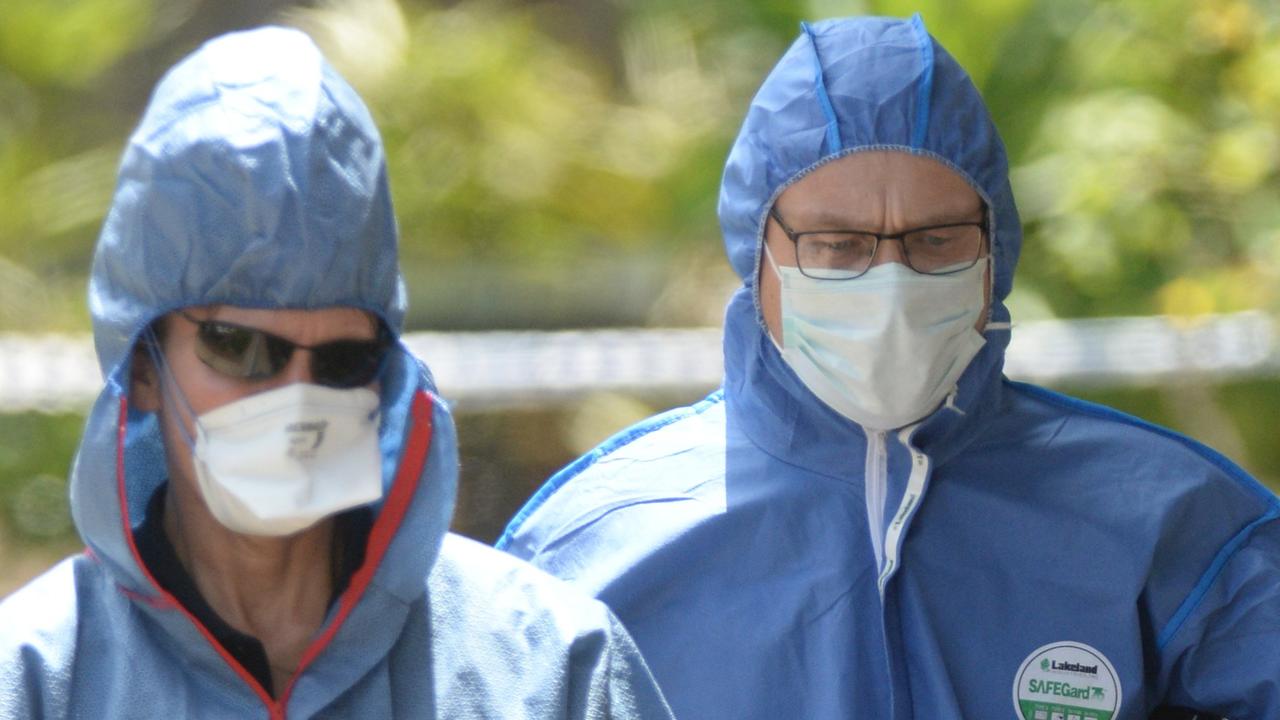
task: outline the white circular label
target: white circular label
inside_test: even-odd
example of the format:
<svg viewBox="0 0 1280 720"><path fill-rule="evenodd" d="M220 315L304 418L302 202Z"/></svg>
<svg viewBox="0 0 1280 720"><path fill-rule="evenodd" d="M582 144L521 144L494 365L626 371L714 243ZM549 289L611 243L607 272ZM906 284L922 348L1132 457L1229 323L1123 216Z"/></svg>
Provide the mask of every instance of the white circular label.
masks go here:
<svg viewBox="0 0 1280 720"><path fill-rule="evenodd" d="M1020 720L1111 720L1117 714L1122 702L1122 690L1116 671L1108 659L1093 647L1077 642L1064 641L1047 644L1034 651L1023 663L1016 674L1013 689L1013 701Z"/></svg>

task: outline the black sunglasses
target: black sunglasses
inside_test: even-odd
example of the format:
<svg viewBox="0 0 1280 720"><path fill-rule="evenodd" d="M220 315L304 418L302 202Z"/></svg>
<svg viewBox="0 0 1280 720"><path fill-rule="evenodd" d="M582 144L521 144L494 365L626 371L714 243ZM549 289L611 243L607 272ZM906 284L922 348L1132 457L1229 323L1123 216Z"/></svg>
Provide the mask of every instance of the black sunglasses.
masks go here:
<svg viewBox="0 0 1280 720"><path fill-rule="evenodd" d="M216 320L204 320L179 312L183 318L197 325L195 352L198 358L212 369L230 377L256 381L270 378L285 369L296 348L302 348L311 351L311 372L314 383L335 388L352 388L367 385L375 379L393 342L391 333L379 322L377 338L370 340L339 340L316 345L303 345L262 330Z"/></svg>

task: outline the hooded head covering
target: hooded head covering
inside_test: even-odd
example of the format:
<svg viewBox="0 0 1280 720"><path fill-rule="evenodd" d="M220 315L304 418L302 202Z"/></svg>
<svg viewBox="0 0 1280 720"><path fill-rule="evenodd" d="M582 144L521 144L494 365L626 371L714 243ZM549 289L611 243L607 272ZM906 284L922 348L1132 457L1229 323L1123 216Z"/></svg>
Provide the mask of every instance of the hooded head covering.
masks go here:
<svg viewBox="0 0 1280 720"><path fill-rule="evenodd" d="M118 186L96 250L89 297L99 358L105 375L124 364L137 334L157 316L186 305L226 304L259 308L357 307L373 312L398 333L407 304L398 266L397 238L380 137L365 105L304 34L278 27L220 37L172 69L160 82L123 156Z"/></svg>
<svg viewBox="0 0 1280 720"><path fill-rule="evenodd" d="M755 285L765 215L779 194L819 165L852 153L871 150L895 150L931 157L962 176L985 201L990 211L996 276L994 280L995 299L1003 300L1009 293L1021 243L1020 226L1008 179L1008 165L1004 147L979 93L964 70L926 31L918 14L909 20L885 18L849 18L801 25L804 30L768 76L750 106L725 168L718 212L731 265L747 285Z"/></svg>
<svg viewBox="0 0 1280 720"><path fill-rule="evenodd" d="M97 351L106 382L88 420L70 480L74 521L92 554L127 593L191 654L194 663L222 673L231 672L181 615L138 558L131 532L143 522L148 500L168 476L158 419L129 407L129 366L138 337L156 317L185 306L219 304L257 308L357 307L373 313L398 335L405 311L405 294L398 267L397 237L380 137L364 104L304 33L280 28L265 28L215 38L172 69L161 81L124 153L116 192L96 250L89 294ZM454 426L444 404L435 400L431 374L401 346L396 346L380 376L383 498L377 505L365 563L341 602L351 601L326 627L343 624L326 653L316 658L344 676L370 666L391 647L438 554L453 509L457 472Z"/></svg>
<svg viewBox="0 0 1280 720"><path fill-rule="evenodd" d="M129 407L129 367L140 333L160 314L192 304L217 303L256 308L363 307L398 332L405 309L380 139L363 104L300 32L269 28L216 38L172 70L163 80L125 154L116 195L99 244L90 291L96 339L107 382L89 417L71 478L73 516L89 548L0 603L0 715L124 717L421 717L670 718L665 702L625 630L604 606L495 550L446 533L457 479L456 441L447 407L435 399L431 375L401 345L389 354L379 378L382 498L372 507L372 525L363 537L363 556L302 651L282 688L241 662L250 646L231 630L219 634L213 608L200 608L199 587L188 605L157 583L138 554L134 532L168 472L157 416Z"/></svg>
<svg viewBox="0 0 1280 720"><path fill-rule="evenodd" d="M888 18L847 18L802 25L802 32L763 83L753 101L727 161L719 201L719 216L730 263L745 284L729 304L725 341L727 391L771 397L772 413L812 415L821 424L834 427L852 424L824 406L804 387L768 340L759 307L757 277L768 210L785 189L822 164L860 151L887 150L916 154L938 161L964 178L987 204L993 262L990 322L1008 322L1009 314L1002 301L1009 294L1021 241L1020 225L1009 182L1005 149L979 93L964 70L927 32L918 14L908 20ZM987 343L962 377L953 407L962 411L974 404L987 379L1000 373L1008 332L988 330Z"/></svg>

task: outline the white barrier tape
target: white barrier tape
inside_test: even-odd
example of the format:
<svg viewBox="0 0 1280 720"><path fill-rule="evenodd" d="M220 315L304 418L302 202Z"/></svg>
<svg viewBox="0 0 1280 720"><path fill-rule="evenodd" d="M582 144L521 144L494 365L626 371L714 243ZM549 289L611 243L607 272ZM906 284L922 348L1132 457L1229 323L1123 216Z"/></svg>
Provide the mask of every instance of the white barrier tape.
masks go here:
<svg viewBox="0 0 1280 720"><path fill-rule="evenodd" d="M467 409L490 409L557 404L599 390L647 393L696 394L718 386L722 372L721 332L718 328L698 329L644 329L541 332L410 333L404 337L408 348L431 366L444 397ZM1216 378L1280 375L1280 360L1274 322L1266 313L1254 311L1187 320L1153 317L1028 322L1015 325L1004 368L1008 377L1046 384L1069 384L1098 387L1154 385L1189 375ZM82 336L0 334L0 412L41 411L83 411L102 387L90 337Z"/></svg>

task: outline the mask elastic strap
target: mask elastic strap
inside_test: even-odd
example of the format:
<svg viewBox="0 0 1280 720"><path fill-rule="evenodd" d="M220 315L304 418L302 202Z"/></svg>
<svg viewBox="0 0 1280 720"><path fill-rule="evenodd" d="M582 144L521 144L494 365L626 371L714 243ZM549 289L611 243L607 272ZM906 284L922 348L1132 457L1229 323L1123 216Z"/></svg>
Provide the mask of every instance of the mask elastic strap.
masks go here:
<svg viewBox="0 0 1280 720"><path fill-rule="evenodd" d="M763 247L763 254L771 268L772 268L778 278L780 285L783 277L779 267L772 255L767 242L762 241ZM773 337L773 334L766 329L765 334L778 352L782 355L783 349L778 340Z"/></svg>
<svg viewBox="0 0 1280 720"><path fill-rule="evenodd" d="M160 349L158 339L152 328L148 326L146 330L145 344L154 364L161 374L160 383L163 393L178 401L192 421L193 425L197 423L196 413L187 400ZM190 450L194 450L195 442L187 430L184 422L179 420L178 427L180 434Z"/></svg>
<svg viewBox="0 0 1280 720"><path fill-rule="evenodd" d="M958 386L947 395L943 408L955 411L959 415L966 415L965 411L954 404L958 393ZM1012 327L1012 322L990 322L983 328L983 334L989 331L1009 331Z"/></svg>
<svg viewBox="0 0 1280 720"><path fill-rule="evenodd" d="M782 275L780 268L773 257L768 244L767 241L762 241L763 249L763 253L770 266L781 281Z"/></svg>
<svg viewBox="0 0 1280 720"><path fill-rule="evenodd" d="M987 264L987 277L989 278L987 290L988 294L994 294L995 272L996 270L993 257L989 252L985 259ZM984 335L988 331L1009 331L1012 327L1012 323L1006 321L1002 322L988 322L982 331Z"/></svg>

